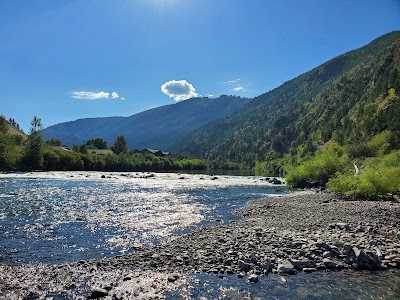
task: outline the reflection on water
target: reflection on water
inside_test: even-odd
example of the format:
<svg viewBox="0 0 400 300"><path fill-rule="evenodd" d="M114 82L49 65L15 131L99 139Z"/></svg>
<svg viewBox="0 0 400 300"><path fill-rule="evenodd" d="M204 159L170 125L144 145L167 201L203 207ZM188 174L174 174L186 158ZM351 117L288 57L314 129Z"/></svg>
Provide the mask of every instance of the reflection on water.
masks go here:
<svg viewBox="0 0 400 300"><path fill-rule="evenodd" d="M218 179L205 175L172 174L158 173L154 177L139 173L106 173L103 179L101 173L91 172L49 172L32 174L4 175L0 179L0 252L3 262L10 264L32 262L59 263L115 255L132 252L135 246L157 243L200 226L212 225L227 222L235 217L230 214L232 210L245 204L248 200L260 198L273 193L282 193L285 188L270 185L256 177L218 176Z"/></svg>

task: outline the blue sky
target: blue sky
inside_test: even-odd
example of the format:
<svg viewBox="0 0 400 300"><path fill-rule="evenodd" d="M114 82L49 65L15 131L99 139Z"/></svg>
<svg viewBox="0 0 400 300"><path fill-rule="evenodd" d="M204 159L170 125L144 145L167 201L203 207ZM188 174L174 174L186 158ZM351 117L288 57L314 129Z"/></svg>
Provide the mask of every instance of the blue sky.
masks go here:
<svg viewBox="0 0 400 300"><path fill-rule="evenodd" d="M278 1L258 0L37 0L0 0L0 71L1 105L0 114L13 118L28 132L33 115L40 117L45 127L58 123L88 117L113 116L128 116L147 109L184 100L188 97L228 94L252 97L262 94L340 54L364 45L383 34L400 29L400 0L371 1L367 0L340 0L336 1L320 0L284 0Z"/></svg>

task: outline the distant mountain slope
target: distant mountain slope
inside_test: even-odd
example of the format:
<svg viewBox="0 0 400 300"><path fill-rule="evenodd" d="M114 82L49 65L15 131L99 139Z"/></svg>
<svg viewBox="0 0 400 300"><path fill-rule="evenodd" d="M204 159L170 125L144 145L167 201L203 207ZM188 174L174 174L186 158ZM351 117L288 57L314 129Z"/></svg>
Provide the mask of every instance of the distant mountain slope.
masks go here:
<svg viewBox="0 0 400 300"><path fill-rule="evenodd" d="M227 118L210 123L192 133L189 137L172 148L173 152L213 160L229 160L246 164L252 166L256 160L263 160L286 153L303 156L314 151L322 144L332 139L345 143L351 143L357 140L367 139L383 130L393 130L400 125L395 116L400 114L398 94L400 90L399 67L400 32L392 32L377 39L366 46L339 56L261 96L257 97L239 111Z"/></svg>
<svg viewBox="0 0 400 300"><path fill-rule="evenodd" d="M105 139L109 144L113 143L118 135L123 134L127 141L130 148L154 148L158 149L169 150L172 145L176 143L194 130L216 119L225 118L249 102L248 99L232 96L222 96L216 99L204 98L195 98L173 104L152 109L127 117L94 118L82 119L70 122L62 123L49 127L44 130L44 136L46 140L52 138L60 138L64 144L71 146L73 144L80 144L90 139L99 137Z"/></svg>

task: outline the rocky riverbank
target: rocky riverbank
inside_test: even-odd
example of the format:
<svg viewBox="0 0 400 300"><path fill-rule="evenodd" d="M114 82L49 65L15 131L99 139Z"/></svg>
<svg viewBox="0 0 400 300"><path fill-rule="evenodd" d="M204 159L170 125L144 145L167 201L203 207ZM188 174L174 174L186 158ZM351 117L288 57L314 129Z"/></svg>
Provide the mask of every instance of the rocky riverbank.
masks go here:
<svg viewBox="0 0 400 300"><path fill-rule="evenodd" d="M134 254L99 260L58 266L16 267L0 267L0 287L3 295L15 297L19 295L32 293L39 296L60 292L67 294L86 295L95 298L123 299L138 298L162 298L162 290L175 287L184 281L186 272L203 272L219 274L234 274L256 284L259 277L272 272L283 274L294 274L298 272L314 272L324 270L400 268L400 203L391 202L347 201L326 193L300 192L287 195L268 198L252 202L237 212L244 219L223 225L204 228L189 234L181 236L167 243L147 248L137 248Z"/></svg>

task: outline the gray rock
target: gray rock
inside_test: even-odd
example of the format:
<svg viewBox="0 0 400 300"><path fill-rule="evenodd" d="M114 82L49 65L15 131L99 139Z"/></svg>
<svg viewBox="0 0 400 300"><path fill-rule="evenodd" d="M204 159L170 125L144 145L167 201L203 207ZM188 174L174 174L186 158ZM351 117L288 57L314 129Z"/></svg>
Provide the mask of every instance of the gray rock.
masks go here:
<svg viewBox="0 0 400 300"><path fill-rule="evenodd" d="M98 288L97 288L93 290L91 294L88 298L89 299L98 299L104 297L106 297L108 295L108 291L104 289Z"/></svg>
<svg viewBox="0 0 400 300"><path fill-rule="evenodd" d="M357 233L364 232L365 232L365 230L363 226L359 225L358 225L355 230L356 230Z"/></svg>
<svg viewBox="0 0 400 300"><path fill-rule="evenodd" d="M316 245L317 248L322 249L330 250L331 249L329 245L323 242L317 242Z"/></svg>
<svg viewBox="0 0 400 300"><path fill-rule="evenodd" d="M385 260L391 261L395 259L396 257L397 259L397 255L386 255L384 256Z"/></svg>
<svg viewBox="0 0 400 300"><path fill-rule="evenodd" d="M350 229L350 227L347 223L343 223L339 222L341 223L336 223L336 227L341 229L348 230Z"/></svg>
<svg viewBox="0 0 400 300"><path fill-rule="evenodd" d="M288 260L282 260L282 261L278 263L278 265L277 269L278 273L294 274L296 271L292 263Z"/></svg>
<svg viewBox="0 0 400 300"><path fill-rule="evenodd" d="M380 268L380 263L379 259L376 254L371 251L366 251L366 255L368 256L370 260L373 264L376 267Z"/></svg>
<svg viewBox="0 0 400 300"><path fill-rule="evenodd" d="M332 257L332 252L330 251L326 251L323 253L323 257L326 258Z"/></svg>
<svg viewBox="0 0 400 300"><path fill-rule="evenodd" d="M327 258L324 258L323 260L323 264L326 268L331 269L335 269L337 265L336 264L336 263L331 260Z"/></svg>
<svg viewBox="0 0 400 300"><path fill-rule="evenodd" d="M303 268L303 271L307 273L315 272L319 269L313 268Z"/></svg>
<svg viewBox="0 0 400 300"><path fill-rule="evenodd" d="M308 259L297 260L293 260L293 258L291 261L294 266L297 270L304 270L304 268L311 268L315 267L315 262L312 261Z"/></svg>
<svg viewBox="0 0 400 300"><path fill-rule="evenodd" d="M259 280L257 275L253 274L251 274L248 278L249 281L253 283L257 283L258 281Z"/></svg>
<svg viewBox="0 0 400 300"><path fill-rule="evenodd" d="M343 246L344 252L345 255L350 255L353 250L353 249L350 244L346 244Z"/></svg>
<svg viewBox="0 0 400 300"><path fill-rule="evenodd" d="M273 265L272 264L268 262L264 262L263 268L269 272L271 272L273 268Z"/></svg>
<svg viewBox="0 0 400 300"><path fill-rule="evenodd" d="M355 254L355 255L358 260L367 264L370 263L370 259L363 250L358 249L360 248L354 247L353 246L353 250Z"/></svg>
<svg viewBox="0 0 400 300"><path fill-rule="evenodd" d="M250 264L243 261L244 260L239 260L238 263L239 269L244 272L248 272L251 268L251 265Z"/></svg>
<svg viewBox="0 0 400 300"><path fill-rule="evenodd" d="M170 274L167 279L169 283L170 282L174 282L180 278L180 275L176 273L172 273L174 274Z"/></svg>
<svg viewBox="0 0 400 300"><path fill-rule="evenodd" d="M231 258L226 258L228 259L224 260L224 264L228 266L232 265L233 259Z"/></svg>

